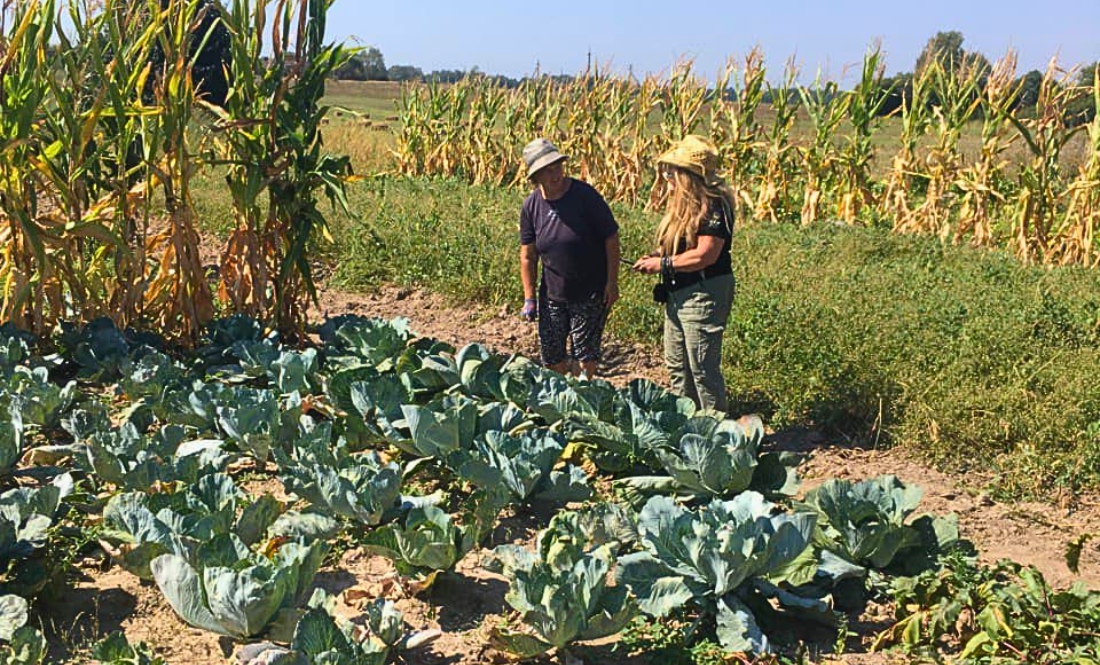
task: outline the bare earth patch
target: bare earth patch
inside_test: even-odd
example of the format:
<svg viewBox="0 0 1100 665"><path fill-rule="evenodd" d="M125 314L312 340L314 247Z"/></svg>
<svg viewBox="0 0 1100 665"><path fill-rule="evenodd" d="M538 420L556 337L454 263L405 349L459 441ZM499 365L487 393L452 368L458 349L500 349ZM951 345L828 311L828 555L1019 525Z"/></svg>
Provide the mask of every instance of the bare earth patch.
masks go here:
<svg viewBox="0 0 1100 665"><path fill-rule="evenodd" d="M813 431L777 432L773 445L806 455L800 472L807 488L831 478L863 479L889 473L926 490L921 510L937 514L958 512L963 536L973 541L986 561L1006 558L1038 567L1055 587L1064 587L1079 579L1100 588L1100 547L1089 542L1081 556L1079 576L1071 573L1064 560L1065 546L1083 534L1100 534L1100 504L1086 496L1069 508L1035 503L1005 504L995 502L978 488L916 463L901 450L858 450L830 441ZM444 631L440 639L409 657L408 663L470 665L493 660L487 641L490 629L507 613L505 579L480 568L486 552L473 551L452 574L440 576L430 589L417 595L400 584L388 560L353 549L343 554L336 565L323 569L315 583L339 598L338 615L351 620L360 615L361 603L379 595L395 600L412 627ZM136 577L101 562L88 562L82 579L59 600L39 605L51 641L50 663L71 659L73 653L113 630L124 630L131 642L147 641L172 665L212 665L227 662L218 636L188 627L179 620L154 585L141 583ZM538 357L535 327L520 321L514 312L494 312L474 304L455 308L436 295L418 290L384 287L374 294L360 295L329 291L322 293L323 314L354 313L388 319L403 315L417 333L459 346L477 341L496 351ZM639 376L667 385L657 349L609 340L604 377L619 385ZM510 542L532 545L536 530L547 523L549 515L524 514L503 519L489 546ZM819 661L849 665L880 665L908 661L897 654L868 654L853 642L854 653ZM607 645L582 653L591 663L647 663L647 657L611 653ZM873 608L854 627L865 641L885 625L887 608ZM248 484L250 491L282 493L277 479L256 478Z"/></svg>

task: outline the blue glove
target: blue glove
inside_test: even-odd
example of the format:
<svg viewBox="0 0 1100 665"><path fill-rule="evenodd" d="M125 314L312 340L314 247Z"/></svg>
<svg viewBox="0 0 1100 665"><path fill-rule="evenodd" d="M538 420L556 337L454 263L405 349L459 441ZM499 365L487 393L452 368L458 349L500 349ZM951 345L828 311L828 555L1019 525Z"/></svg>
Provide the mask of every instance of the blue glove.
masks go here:
<svg viewBox="0 0 1100 665"><path fill-rule="evenodd" d="M533 298L526 298L520 314L521 318L529 322L535 321L537 317L537 301Z"/></svg>

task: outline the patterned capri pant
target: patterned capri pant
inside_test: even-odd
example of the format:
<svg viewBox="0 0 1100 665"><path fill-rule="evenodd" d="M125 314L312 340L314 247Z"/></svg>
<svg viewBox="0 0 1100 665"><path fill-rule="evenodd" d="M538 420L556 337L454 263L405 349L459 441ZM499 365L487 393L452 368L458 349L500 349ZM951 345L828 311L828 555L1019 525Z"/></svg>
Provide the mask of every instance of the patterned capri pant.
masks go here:
<svg viewBox="0 0 1100 665"><path fill-rule="evenodd" d="M549 366L558 364L571 358L581 362L599 361L602 354L602 335L605 327L607 310L601 294L588 300L574 303L552 302L544 298L540 299L538 315L538 329L541 355L543 364ZM571 355L566 352L567 340L571 341Z"/></svg>

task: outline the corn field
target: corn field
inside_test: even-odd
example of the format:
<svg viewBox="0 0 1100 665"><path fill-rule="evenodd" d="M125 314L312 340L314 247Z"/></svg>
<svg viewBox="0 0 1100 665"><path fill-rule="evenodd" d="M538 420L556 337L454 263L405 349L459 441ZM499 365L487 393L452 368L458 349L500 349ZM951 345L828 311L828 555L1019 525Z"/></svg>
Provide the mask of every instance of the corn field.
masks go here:
<svg viewBox="0 0 1100 665"><path fill-rule="evenodd" d="M317 198L319 194L341 204L350 168L347 160L325 154L319 129L325 110L320 104L325 78L349 56L342 48L324 44L325 17L332 0L282 0L270 3L235 0L227 5L206 0L19 0L4 3L0 17L0 293L0 319L35 332L48 332L58 321L110 316L118 325L154 329L179 342L189 342L216 313L244 312L287 330L302 324L302 307L314 290L305 248L327 229ZM234 232L220 258L215 297L209 269L201 261L191 185L197 174L208 168L223 169L233 198ZM228 84L217 100L194 73L201 53L216 46L227 55L218 67Z"/></svg>
<svg viewBox="0 0 1100 665"><path fill-rule="evenodd" d="M692 62L678 63L666 77L618 78L596 66L570 82L537 75L523 80L516 89L504 89L477 75L451 85L408 85L398 103L401 124L394 151L398 172L407 175L447 175L495 185L526 186L519 156L523 144L540 135L554 141L570 159L572 173L596 186L607 198L631 205L658 206L666 193L655 172L655 159L670 143L689 133L709 134L719 146L727 178L737 193L740 219L808 224L824 219L938 236L948 242L1007 248L1026 262L1093 266L1100 262L1094 233L1100 212L1100 118L1078 127L1066 124L1070 105L1083 95L1097 95L1096 89L1073 85L1074 73L1049 63L1034 112L1021 113L1016 54L1011 52L990 67L969 61L950 65L934 62L917 73L894 118L883 119L882 110L891 90L883 84L884 60L879 46L870 48L850 90L820 76L808 85L797 85L800 71L788 62L776 84L769 83L763 54L756 49L743 59L731 59L714 82L696 76ZM1066 146L1084 136L1084 157L1078 164L1066 159ZM964 136L976 134L977 149L964 149ZM883 132L884 119L901 131Z"/></svg>

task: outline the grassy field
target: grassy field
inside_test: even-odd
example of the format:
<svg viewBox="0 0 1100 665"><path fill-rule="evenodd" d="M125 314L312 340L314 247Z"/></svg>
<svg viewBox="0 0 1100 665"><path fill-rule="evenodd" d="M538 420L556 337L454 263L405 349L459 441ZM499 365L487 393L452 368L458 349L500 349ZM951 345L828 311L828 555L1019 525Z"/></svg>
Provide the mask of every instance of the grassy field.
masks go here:
<svg viewBox="0 0 1100 665"><path fill-rule="evenodd" d="M400 95L400 85L396 83L375 82L334 81L327 84L325 102L336 109L332 122L344 121L369 127L381 126L387 128L391 127L396 121L396 103Z"/></svg>
<svg viewBox="0 0 1100 665"><path fill-rule="evenodd" d="M809 227L742 225L733 245L739 291L725 349L725 372L741 410L763 412L774 426L805 425L823 428L861 445L902 445L949 469L993 473L997 486L1010 494L1040 496L1054 487L1100 489L1100 384L1094 377L1100 362L1100 273L1081 269L1026 267L1004 253L943 246L941 241L823 223ZM525 191L474 186L452 179L405 179L388 175L392 135L366 127L347 116L333 119L325 132L329 147L351 155L362 180L350 186L351 219L333 218L335 245L320 249L332 269L333 286L365 292L382 283L416 284L447 295L457 302L516 306L521 296L516 258L518 210ZM621 279L623 299L610 325L615 335L657 346L661 313L649 301L650 280L627 272ZM627 257L647 251L658 214L616 205ZM209 230L225 233L231 209L215 175L207 175L195 196L200 215ZM385 96L357 95L344 89L333 99L354 98L347 106L362 110L382 107Z"/></svg>

